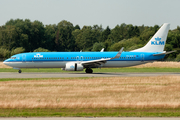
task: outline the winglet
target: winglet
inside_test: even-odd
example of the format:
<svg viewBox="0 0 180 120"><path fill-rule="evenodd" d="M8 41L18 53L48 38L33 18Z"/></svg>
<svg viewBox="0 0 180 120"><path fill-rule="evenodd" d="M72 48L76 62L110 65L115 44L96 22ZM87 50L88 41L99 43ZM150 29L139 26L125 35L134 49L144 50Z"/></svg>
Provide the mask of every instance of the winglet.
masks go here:
<svg viewBox="0 0 180 120"><path fill-rule="evenodd" d="M103 49L99 52L104 52L104 48L101 48Z"/></svg>
<svg viewBox="0 0 180 120"><path fill-rule="evenodd" d="M114 59L119 58L120 57L122 52L124 48L123 46L118 53L117 53L115 57L111 58Z"/></svg>

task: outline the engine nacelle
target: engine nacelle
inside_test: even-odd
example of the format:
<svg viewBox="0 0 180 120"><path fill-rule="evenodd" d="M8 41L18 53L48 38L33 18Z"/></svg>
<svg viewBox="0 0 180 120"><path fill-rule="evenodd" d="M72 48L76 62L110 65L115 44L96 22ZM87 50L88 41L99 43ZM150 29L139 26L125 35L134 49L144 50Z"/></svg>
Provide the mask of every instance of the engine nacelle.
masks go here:
<svg viewBox="0 0 180 120"><path fill-rule="evenodd" d="M76 63L66 63L65 70L68 71L83 71L84 67L80 64Z"/></svg>

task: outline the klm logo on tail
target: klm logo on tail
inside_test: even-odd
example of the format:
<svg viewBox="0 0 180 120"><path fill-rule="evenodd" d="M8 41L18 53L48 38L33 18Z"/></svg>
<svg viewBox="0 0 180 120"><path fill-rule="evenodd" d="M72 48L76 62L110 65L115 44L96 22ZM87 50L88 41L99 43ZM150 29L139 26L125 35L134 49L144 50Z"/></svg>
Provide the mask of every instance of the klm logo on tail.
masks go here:
<svg viewBox="0 0 180 120"><path fill-rule="evenodd" d="M155 41L151 41L151 45L165 45L164 41L161 41L161 38L157 37L156 39L155 37Z"/></svg>

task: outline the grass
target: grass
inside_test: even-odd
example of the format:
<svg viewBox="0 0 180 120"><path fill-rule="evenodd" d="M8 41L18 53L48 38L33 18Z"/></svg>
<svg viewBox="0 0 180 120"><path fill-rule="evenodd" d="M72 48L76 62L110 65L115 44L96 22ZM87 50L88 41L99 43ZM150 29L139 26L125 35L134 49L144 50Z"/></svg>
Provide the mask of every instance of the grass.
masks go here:
<svg viewBox="0 0 180 120"><path fill-rule="evenodd" d="M6 78L0 79L0 117L38 117L42 116L57 117L100 117L134 117L132 116L141 117L180 117L180 76L159 76L157 77L120 77L98 78L38 78L34 79L30 78L26 79L27 78Z"/></svg>
<svg viewBox="0 0 180 120"><path fill-rule="evenodd" d="M75 108L71 109L65 108L56 108L50 109L52 108L46 109L39 108L29 109L18 109L20 108L15 109L11 109L7 108L8 109L0 109L0 116L3 117L43 117L41 116L46 117L179 117L180 115L180 108L167 108L163 109L157 108L141 108L143 109L137 108L96 108Z"/></svg>
<svg viewBox="0 0 180 120"><path fill-rule="evenodd" d="M160 76L156 77L119 77L97 78L27 78L6 78L0 79L0 117L38 117L42 116L57 117L74 117L72 116L81 117L127 117L180 117L180 76ZM94 72L180 72L180 63L176 62L156 62L152 64L150 63L138 66L126 68L112 68L94 69ZM62 70L57 68L58 69L22 69L23 72L67 72ZM0 72L16 72L18 71L7 67L0 64Z"/></svg>
<svg viewBox="0 0 180 120"><path fill-rule="evenodd" d="M10 108L14 109L19 108L26 108L30 109L35 108L67 108L71 109L80 108L126 108L180 108L180 93L179 95L180 88L180 76L159 76L157 77L119 77L97 78L68 78L60 79L62 78L47 79L49 78L43 79L1 79L0 86L0 108Z"/></svg>

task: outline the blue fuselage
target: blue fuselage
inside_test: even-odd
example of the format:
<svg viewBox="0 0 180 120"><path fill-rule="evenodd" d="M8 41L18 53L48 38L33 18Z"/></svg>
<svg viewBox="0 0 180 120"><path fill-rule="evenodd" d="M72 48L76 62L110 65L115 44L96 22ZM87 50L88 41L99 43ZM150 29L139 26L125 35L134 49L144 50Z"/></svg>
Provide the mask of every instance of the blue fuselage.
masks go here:
<svg viewBox="0 0 180 120"><path fill-rule="evenodd" d="M24 53L15 55L8 59L4 61L4 63L12 67L17 68L64 68L66 64L66 63L71 62L80 63L84 61L89 61L103 59L109 58L113 58L119 52L34 52L32 53ZM149 62L157 60L164 58L165 55L155 56L152 55L155 54L159 54L156 52L157 53L153 52L122 52L121 56L118 58L110 60L109 60L104 64L100 66L103 67L124 67L137 65L142 64L144 64L144 62Z"/></svg>

